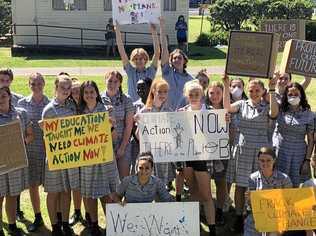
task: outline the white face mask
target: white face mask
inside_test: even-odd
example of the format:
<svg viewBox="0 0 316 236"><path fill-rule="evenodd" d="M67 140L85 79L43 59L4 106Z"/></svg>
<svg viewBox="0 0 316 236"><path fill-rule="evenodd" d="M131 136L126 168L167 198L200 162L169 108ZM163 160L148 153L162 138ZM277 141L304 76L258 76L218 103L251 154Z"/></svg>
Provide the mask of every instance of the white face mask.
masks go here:
<svg viewBox="0 0 316 236"><path fill-rule="evenodd" d="M231 92L233 99L237 100L241 98L242 97L243 91L241 88L237 87L235 87Z"/></svg>
<svg viewBox="0 0 316 236"><path fill-rule="evenodd" d="M290 105L295 106L299 105L300 101L301 100L299 96L288 96L287 99L288 97L288 101Z"/></svg>

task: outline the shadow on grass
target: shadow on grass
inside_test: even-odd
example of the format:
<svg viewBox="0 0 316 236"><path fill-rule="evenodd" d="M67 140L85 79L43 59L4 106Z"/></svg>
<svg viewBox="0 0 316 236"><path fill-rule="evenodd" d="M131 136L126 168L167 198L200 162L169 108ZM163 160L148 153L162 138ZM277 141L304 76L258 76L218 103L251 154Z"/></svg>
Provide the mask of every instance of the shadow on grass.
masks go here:
<svg viewBox="0 0 316 236"><path fill-rule="evenodd" d="M221 59L226 59L226 49L220 49L212 47L202 47L198 46L193 43L189 43L189 55L190 59L199 60Z"/></svg>

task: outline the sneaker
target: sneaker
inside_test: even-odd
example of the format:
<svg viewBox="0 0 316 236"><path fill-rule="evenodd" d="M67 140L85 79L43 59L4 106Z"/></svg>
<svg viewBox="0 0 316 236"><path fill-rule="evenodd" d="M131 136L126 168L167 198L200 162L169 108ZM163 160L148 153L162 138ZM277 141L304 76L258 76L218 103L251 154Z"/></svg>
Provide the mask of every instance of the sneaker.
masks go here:
<svg viewBox="0 0 316 236"><path fill-rule="evenodd" d="M173 190L174 190L174 188L171 181L169 183L168 181L167 188L168 193L169 192Z"/></svg>
<svg viewBox="0 0 316 236"><path fill-rule="evenodd" d="M223 226L225 223L224 219L223 210L218 208L216 209L215 220L215 224L218 226Z"/></svg>
<svg viewBox="0 0 316 236"><path fill-rule="evenodd" d="M34 232L38 230L42 225L44 225L43 219L41 218L37 218L39 219L35 219L33 223L27 226L28 233L29 232Z"/></svg>
<svg viewBox="0 0 316 236"><path fill-rule="evenodd" d="M74 226L75 225L79 222L84 225L86 224L86 222L83 218L81 213L79 214L74 213L69 220L69 224L70 226Z"/></svg>
<svg viewBox="0 0 316 236"><path fill-rule="evenodd" d="M236 215L234 221L233 220L233 225L231 227L231 231L235 232L236 233L243 233L244 224L243 220L244 222L244 220L242 215Z"/></svg>
<svg viewBox="0 0 316 236"><path fill-rule="evenodd" d="M233 208L233 200L229 197L227 197L224 203L223 210L223 212L230 212Z"/></svg>
<svg viewBox="0 0 316 236"><path fill-rule="evenodd" d="M16 227L17 228L10 230L9 228L8 230L8 234L12 236L23 236L24 234L22 230L21 229Z"/></svg>
<svg viewBox="0 0 316 236"><path fill-rule="evenodd" d="M17 211L16 214L16 220L20 222L24 221L25 220L24 216L24 212L22 211Z"/></svg>

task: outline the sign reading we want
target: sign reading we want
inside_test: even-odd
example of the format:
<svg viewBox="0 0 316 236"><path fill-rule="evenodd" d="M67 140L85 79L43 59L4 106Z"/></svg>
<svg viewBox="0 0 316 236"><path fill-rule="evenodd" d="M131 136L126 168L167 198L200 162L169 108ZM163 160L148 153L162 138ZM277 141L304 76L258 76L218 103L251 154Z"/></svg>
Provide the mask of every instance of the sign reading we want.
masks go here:
<svg viewBox="0 0 316 236"><path fill-rule="evenodd" d="M140 114L139 128L140 144L140 152L151 151L154 157L154 162L166 162L204 160L218 160L229 159L229 130L228 125L225 120L225 116L226 110L222 110L171 112L145 113Z"/></svg>
<svg viewBox="0 0 316 236"><path fill-rule="evenodd" d="M112 0L112 6L113 22L117 22L122 25L129 24L154 23L159 23L159 17L161 16L161 12L160 1L154 0Z"/></svg>
<svg viewBox="0 0 316 236"><path fill-rule="evenodd" d="M113 152L111 131L108 112L100 112L102 113L97 113L75 116L65 117L53 119L46 119L43 124L44 138L49 170L55 170L66 169L97 164L113 161Z"/></svg>

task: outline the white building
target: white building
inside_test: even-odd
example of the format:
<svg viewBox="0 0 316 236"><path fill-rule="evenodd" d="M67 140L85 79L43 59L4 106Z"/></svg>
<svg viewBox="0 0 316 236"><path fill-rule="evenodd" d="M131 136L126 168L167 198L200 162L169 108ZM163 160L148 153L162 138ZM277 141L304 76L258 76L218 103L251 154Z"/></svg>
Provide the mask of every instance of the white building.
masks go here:
<svg viewBox="0 0 316 236"><path fill-rule="evenodd" d="M104 38L104 30L108 20L112 16L111 5L111 0L12 0L12 21L15 26L13 30L14 35L13 39L15 45L52 45L73 45L78 46L105 45ZM186 20L188 20L189 0L161 0L162 14L166 21L166 29L169 40L169 44L173 45L177 44L176 39L175 24L179 15L184 15ZM131 34L136 32L145 33L149 33L149 28L143 24L141 25L134 25L122 26L122 31L133 32L126 35L126 41L130 44L136 45L139 44L152 44L151 35L141 35ZM57 27L75 27L73 28L59 28Z"/></svg>

